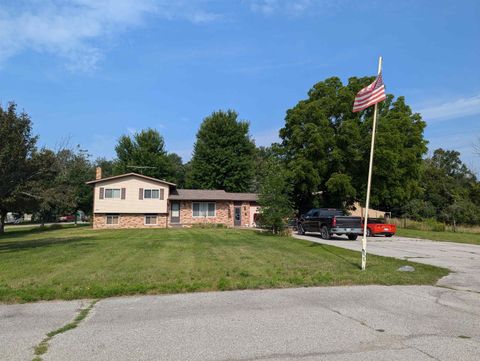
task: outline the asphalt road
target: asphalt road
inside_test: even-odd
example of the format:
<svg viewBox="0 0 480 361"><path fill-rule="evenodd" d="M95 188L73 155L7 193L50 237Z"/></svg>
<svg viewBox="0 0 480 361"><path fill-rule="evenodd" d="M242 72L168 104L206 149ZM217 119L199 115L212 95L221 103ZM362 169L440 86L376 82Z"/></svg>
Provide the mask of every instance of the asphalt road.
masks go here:
<svg viewBox="0 0 480 361"><path fill-rule="evenodd" d="M457 278L448 278L445 287L417 286L390 286L321 287L293 289L202 293L177 295L110 298L98 302L84 321L76 329L54 336L48 351L43 357L44 361L95 360L301 360L480 360L480 294L474 290L478 285L478 270L480 246L435 242L376 239L369 244L369 252L395 253L399 258L410 257L416 261L448 266L457 270ZM43 338L46 332L73 318L80 304L76 302L52 302L18 305L0 305L0 360L32 360L33 346ZM332 241L345 247L359 247L360 242ZM468 284L470 279L475 281L472 287ZM314 236L313 241L323 241Z"/></svg>

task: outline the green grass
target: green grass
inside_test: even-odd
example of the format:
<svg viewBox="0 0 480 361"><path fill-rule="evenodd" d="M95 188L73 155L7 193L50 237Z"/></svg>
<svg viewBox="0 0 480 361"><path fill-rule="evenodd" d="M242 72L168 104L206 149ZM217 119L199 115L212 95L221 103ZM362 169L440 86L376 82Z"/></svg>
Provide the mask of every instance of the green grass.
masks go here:
<svg viewBox="0 0 480 361"><path fill-rule="evenodd" d="M339 248L286 237L279 237L248 230L216 229L169 229L93 230L88 227L66 227L52 230L13 230L0 237L0 301L9 303L59 299L98 298L123 295L171 293L222 290L365 284L433 284L439 278L447 274L448 270L400 260L369 255L367 272L359 269L360 253ZM398 272L398 267L405 264L415 265L416 273Z"/></svg>
<svg viewBox="0 0 480 361"><path fill-rule="evenodd" d="M395 234L399 236L408 237L426 239L438 241L445 241L461 243L466 243L471 244L480 245L480 233L471 233L451 232L447 232L425 231L421 230L407 229L397 228L397 233Z"/></svg>

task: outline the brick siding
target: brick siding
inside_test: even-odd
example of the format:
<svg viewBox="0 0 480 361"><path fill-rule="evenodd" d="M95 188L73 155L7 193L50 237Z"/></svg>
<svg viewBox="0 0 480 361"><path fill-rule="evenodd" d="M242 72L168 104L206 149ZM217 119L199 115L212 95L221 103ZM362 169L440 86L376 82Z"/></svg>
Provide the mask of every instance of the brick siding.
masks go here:
<svg viewBox="0 0 480 361"><path fill-rule="evenodd" d="M241 227L251 227L250 220L250 202L217 201L215 217L193 217L192 205L193 201L180 201L180 223L170 223L170 215L166 214L157 214L157 225L145 225L145 214L119 214L119 225L107 225L106 220L107 214L93 214L93 229L128 228L165 228L177 225L187 226L197 224L223 224L229 227L234 227L234 208L237 206L241 207Z"/></svg>
<svg viewBox="0 0 480 361"><path fill-rule="evenodd" d="M192 205L193 201L180 201L180 225L207 224L223 224L227 226L233 226L233 203L226 201L216 201L216 213L215 217L193 217Z"/></svg>
<svg viewBox="0 0 480 361"><path fill-rule="evenodd" d="M119 214L119 224L115 225L107 225L106 220L107 214L94 214L93 219L93 229L102 229L123 228L121 229L130 228L167 228L167 214L157 214L157 225L145 225L145 214Z"/></svg>

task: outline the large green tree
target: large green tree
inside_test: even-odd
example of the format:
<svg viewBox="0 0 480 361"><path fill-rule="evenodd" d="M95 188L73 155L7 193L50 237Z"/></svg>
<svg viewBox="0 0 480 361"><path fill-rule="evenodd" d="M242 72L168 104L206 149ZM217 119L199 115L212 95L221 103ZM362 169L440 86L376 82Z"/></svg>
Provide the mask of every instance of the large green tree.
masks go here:
<svg viewBox="0 0 480 361"><path fill-rule="evenodd" d="M221 189L234 192L243 192L251 190L254 171L254 160L255 146L249 135L249 122L238 120L238 115L235 111L229 110L227 111L218 111L205 118L198 131L192 159L189 165L189 171L187 177L187 186L192 188L215 189Z"/></svg>
<svg viewBox="0 0 480 361"><path fill-rule="evenodd" d="M356 78L352 77L345 86L338 77L332 77L314 85L308 93L308 98L299 102L296 106L287 111L285 126L280 130L281 146L287 169L294 184L294 200L297 207L301 212L313 206L338 206L343 199L343 206L348 206L356 199L361 200L365 199L372 124L373 106L359 113L352 113L353 99L359 90L373 81L373 77ZM390 93L386 100L379 104L379 112L373 175L371 201L373 206L386 210L400 209L404 202L420 192L419 181L422 158L427 149L423 133L425 123L419 114L413 113L402 96L395 99Z"/></svg>
<svg viewBox="0 0 480 361"><path fill-rule="evenodd" d="M31 120L26 113L17 113L15 104L11 102L5 110L0 105L0 233L3 233L5 220L8 212L18 212L23 211L23 198L19 195L26 183L31 177L36 175L32 171L31 157L36 148L37 137L33 136Z"/></svg>
<svg viewBox="0 0 480 361"><path fill-rule="evenodd" d="M149 176L174 182L178 182L181 174L178 169L180 163L181 167L181 159L175 154L168 154L165 148L164 139L157 130L149 128L136 133L132 136L124 135L120 138L115 148L117 155L117 159L114 166L114 174L134 172Z"/></svg>
<svg viewBox="0 0 480 361"><path fill-rule="evenodd" d="M421 184L423 191L422 196L417 200L413 200L405 205L404 210L405 215L417 219L430 218L430 217L453 224L459 223L470 224L478 224L480 221L480 185L473 172L461 161L459 152L451 150L445 150L440 148L435 150L432 156L424 160L421 175ZM416 206L411 206L412 202Z"/></svg>

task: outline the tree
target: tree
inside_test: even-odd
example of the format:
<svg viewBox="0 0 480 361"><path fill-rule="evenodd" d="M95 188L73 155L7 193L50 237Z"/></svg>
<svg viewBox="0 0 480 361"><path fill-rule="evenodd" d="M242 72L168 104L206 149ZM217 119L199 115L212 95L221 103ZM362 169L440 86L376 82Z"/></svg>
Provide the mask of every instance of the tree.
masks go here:
<svg viewBox="0 0 480 361"><path fill-rule="evenodd" d="M359 113L352 113L352 106L356 93L362 88L373 81L372 77L350 78L347 85L343 85L339 78L333 77L316 84L309 90L307 99L299 101L297 105L286 112L285 125L280 131L282 141L283 157L291 179L294 185L294 201L297 208L302 212L314 206L329 206L338 205L343 199L348 207L355 199L365 200L373 113L373 106ZM386 101L379 103L379 116L372 184L371 205L383 210L392 210L400 207L420 192L419 181L422 158L427 149L423 134L425 124L419 114L413 114L402 96L394 100L393 95L388 95Z"/></svg>
<svg viewBox="0 0 480 361"><path fill-rule="evenodd" d="M68 205L62 210L68 213L74 213L76 216L78 209L88 213L92 210L93 202L92 188L85 183L94 177L95 172L89 160L89 156L86 150L82 150L78 145L76 149L70 149L66 148L59 151L56 156L58 164L59 170L57 183L67 187L69 191L73 196Z"/></svg>
<svg viewBox="0 0 480 361"><path fill-rule="evenodd" d="M352 180L350 176L346 174L338 173L333 173L329 179L325 184L327 190L326 195L327 203L339 209L346 209L346 204L353 204L356 195L356 191L352 184Z"/></svg>
<svg viewBox="0 0 480 361"><path fill-rule="evenodd" d="M229 110L227 111L218 111L205 118L198 131L192 159L189 166L189 173L187 177L187 186L192 188L211 189L222 189L232 192L245 192L251 189L254 171L254 158L255 146L249 135L249 122L237 120L238 115L235 111Z"/></svg>
<svg viewBox="0 0 480 361"><path fill-rule="evenodd" d="M6 217L8 212L14 212L23 211L22 206L23 199L19 195L26 182L32 177L31 157L36 148L37 137L32 135L32 125L29 116L25 113L17 114L15 103L10 103L5 111L0 105L0 209L0 234L4 232L4 226Z"/></svg>
<svg viewBox="0 0 480 361"><path fill-rule="evenodd" d="M178 154L174 153L169 153L167 156L168 160L169 160L172 171L172 182L174 182L179 188L183 188L185 187L186 177L186 168L182 161L182 159Z"/></svg>
<svg viewBox="0 0 480 361"><path fill-rule="evenodd" d="M114 172L117 174L133 172L173 182L176 181L176 172L175 165L165 149L164 139L157 130L149 128L136 133L132 136L123 135L119 140L115 148L117 155L117 160L115 163Z"/></svg>
<svg viewBox="0 0 480 361"><path fill-rule="evenodd" d="M435 210L432 216L439 220L455 225L458 223L471 224L477 224L480 220L477 215L480 214L480 185L472 171L461 161L459 152L450 150L445 150L440 148L434 151L432 157L424 159L421 172L421 187L423 191L419 201L431 206L427 208L428 212L422 212L423 207L413 207L417 210L412 210L408 203L404 208L404 214L416 213L416 218L427 218L431 213L431 207Z"/></svg>
<svg viewBox="0 0 480 361"><path fill-rule="evenodd" d="M107 159L103 157L99 157L93 162L92 167L92 172L91 170L92 178L95 174L95 168L100 167L102 170L102 177L109 177L114 175L115 162L111 160L107 160Z"/></svg>
<svg viewBox="0 0 480 361"><path fill-rule="evenodd" d="M60 156L51 150L44 148L32 154L32 168L37 175L28 181L24 191L20 192L25 202L25 210L36 214L42 225L47 221L53 221L59 212L68 211L76 208L76 196L75 189L69 185L63 173L65 172L62 166L62 159L63 155Z"/></svg>
<svg viewBox="0 0 480 361"><path fill-rule="evenodd" d="M281 232L285 227L288 219L294 215L293 204L290 198L293 188L290 182L285 169L278 160L270 158L264 165L264 173L260 187L259 199L260 211L259 222L262 227L271 229L274 234Z"/></svg>
<svg viewBox="0 0 480 361"><path fill-rule="evenodd" d="M280 152L278 148L278 144L273 144L269 147L262 146L255 148L254 157L254 173L251 186L251 191L256 192L260 192L261 183L265 175L265 169L269 163L273 160L281 161Z"/></svg>

